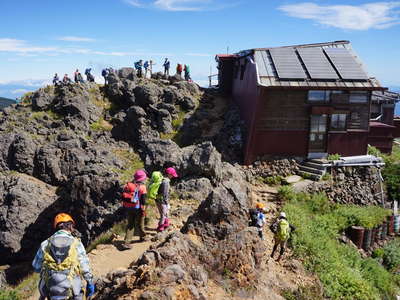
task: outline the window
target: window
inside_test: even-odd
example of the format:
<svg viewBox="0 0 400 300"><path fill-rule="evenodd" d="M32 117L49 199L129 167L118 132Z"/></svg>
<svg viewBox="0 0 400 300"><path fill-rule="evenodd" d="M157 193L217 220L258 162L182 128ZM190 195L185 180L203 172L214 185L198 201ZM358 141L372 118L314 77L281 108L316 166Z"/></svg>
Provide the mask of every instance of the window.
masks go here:
<svg viewBox="0 0 400 300"><path fill-rule="evenodd" d="M308 101L313 102L329 102L330 98L330 91L320 90L310 90L308 93Z"/></svg>
<svg viewBox="0 0 400 300"><path fill-rule="evenodd" d="M346 130L346 122L347 114L341 113L339 114L332 114L331 116L331 120L330 129L334 131L341 131Z"/></svg>
<svg viewBox="0 0 400 300"><path fill-rule="evenodd" d="M369 96L367 91L351 91L350 94L350 103L364 103L368 102L368 96Z"/></svg>

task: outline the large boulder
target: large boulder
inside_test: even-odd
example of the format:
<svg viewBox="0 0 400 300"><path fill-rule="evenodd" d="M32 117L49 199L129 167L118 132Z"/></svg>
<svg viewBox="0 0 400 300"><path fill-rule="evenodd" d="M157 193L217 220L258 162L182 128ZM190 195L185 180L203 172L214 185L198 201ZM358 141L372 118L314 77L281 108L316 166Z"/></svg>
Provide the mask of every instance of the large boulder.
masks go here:
<svg viewBox="0 0 400 300"><path fill-rule="evenodd" d="M135 96L138 104L139 105L145 109L150 105L155 104L158 102L162 92L158 85L154 83L150 82L147 82L144 84L136 87L134 91Z"/></svg>
<svg viewBox="0 0 400 300"><path fill-rule="evenodd" d="M15 138L15 134L13 133L2 133L4 134L0 134L0 170L9 170L9 150Z"/></svg>
<svg viewBox="0 0 400 300"><path fill-rule="evenodd" d="M32 176L34 169L34 158L37 146L37 145L28 135L24 134L18 134L15 139L11 145L9 152L9 161L11 169L15 170L19 172L28 174Z"/></svg>
<svg viewBox="0 0 400 300"><path fill-rule="evenodd" d="M39 245L41 241L49 236L52 230L52 220L59 209L61 203L57 202L56 188L48 185L32 177L23 174L11 173L6 176L0 175L0 251L2 254L0 257L0 264L9 264L18 259L30 258Z"/></svg>
<svg viewBox="0 0 400 300"><path fill-rule="evenodd" d="M31 98L32 102L32 106L34 110L45 110L49 109L52 105L56 97L54 92L54 88L49 87L51 88L42 88L35 92L34 93Z"/></svg>

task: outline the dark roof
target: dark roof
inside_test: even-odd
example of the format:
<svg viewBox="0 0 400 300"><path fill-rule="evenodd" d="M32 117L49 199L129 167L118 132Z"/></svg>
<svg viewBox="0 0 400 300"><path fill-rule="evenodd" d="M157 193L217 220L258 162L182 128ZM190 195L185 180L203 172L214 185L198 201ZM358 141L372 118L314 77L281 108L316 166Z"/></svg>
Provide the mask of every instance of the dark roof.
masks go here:
<svg viewBox="0 0 400 300"><path fill-rule="evenodd" d="M247 57L256 63L258 75L258 84L267 87L282 87L316 89L349 89L372 90L384 90L376 78L368 76L361 62L353 51L349 41L335 41L337 42L320 43L268 48L259 48L247 50L237 53L242 57ZM339 54L345 54L345 58L340 58L334 57L336 51ZM320 49L320 51L302 51L306 48ZM292 72L295 78L289 78ZM339 49L332 52L331 48ZM313 57L313 53L319 54ZM325 73L327 77L323 77Z"/></svg>
<svg viewBox="0 0 400 300"><path fill-rule="evenodd" d="M0 109L4 108L12 104L15 104L16 102L16 101L11 99L0 97Z"/></svg>

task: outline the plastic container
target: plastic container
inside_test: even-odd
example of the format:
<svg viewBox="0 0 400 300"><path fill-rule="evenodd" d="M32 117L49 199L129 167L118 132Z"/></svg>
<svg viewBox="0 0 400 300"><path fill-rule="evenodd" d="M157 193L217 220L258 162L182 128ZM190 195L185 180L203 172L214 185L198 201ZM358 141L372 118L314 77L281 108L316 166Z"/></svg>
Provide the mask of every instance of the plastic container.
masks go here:
<svg viewBox="0 0 400 300"><path fill-rule="evenodd" d="M348 236L357 247L358 248L362 248L364 235L364 229L363 227L355 226L351 226L348 230Z"/></svg>
<svg viewBox="0 0 400 300"><path fill-rule="evenodd" d="M369 229L365 228L364 231L364 233L362 247L364 250L368 251L371 245L372 235L372 229Z"/></svg>
<svg viewBox="0 0 400 300"><path fill-rule="evenodd" d="M395 215L394 218L394 231L397 235L399 233L400 229L400 215Z"/></svg>

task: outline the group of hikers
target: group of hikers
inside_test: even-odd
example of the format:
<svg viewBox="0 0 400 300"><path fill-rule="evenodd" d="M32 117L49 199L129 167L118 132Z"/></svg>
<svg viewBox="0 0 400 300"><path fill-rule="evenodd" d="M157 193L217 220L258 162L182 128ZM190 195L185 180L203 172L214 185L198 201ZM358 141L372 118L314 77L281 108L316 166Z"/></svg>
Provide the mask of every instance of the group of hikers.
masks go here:
<svg viewBox="0 0 400 300"><path fill-rule="evenodd" d="M55 84L53 85L68 84L72 83L72 81L69 77L68 74L65 74L62 80L60 80L58 75L56 72L51 83ZM84 83L84 80L81 74L77 68L76 71L74 73L74 82L77 83ZM91 73L91 68L87 68L85 71L86 78L88 82L94 82L95 80L94 76Z"/></svg>
<svg viewBox="0 0 400 300"><path fill-rule="evenodd" d="M272 252L270 256L273 259L276 249L280 246L280 252L277 261L280 261L285 251L290 234L292 232L296 229L294 226L288 222L285 212L281 212L279 216L275 222L271 224L270 229L274 234L274 244ZM255 209L250 209L250 220L249 225L252 226L257 227L258 234L261 239L264 240L263 231L263 227L266 223L265 210L265 204L258 202Z"/></svg>
<svg viewBox="0 0 400 300"><path fill-rule="evenodd" d="M71 216L65 213L59 213L54 220L53 226L55 233L41 244L32 263L35 272L40 273L39 289L40 295L40 300L80 300L87 299L93 296L95 292L95 286L87 254L83 245L79 238L75 237L75 222ZM132 181L125 184L121 196L122 207L126 214L127 223L125 235L121 250L131 249L133 234L139 235L140 241L148 240L145 229L145 220L147 203L149 199L154 200L158 208L159 218L156 230L161 232L167 229L171 224L169 217L169 210L170 180L179 177L174 167L168 167L161 171L153 171L148 183L148 176L145 170L138 170L134 173ZM291 231L296 230L288 221L285 213L281 212L279 218L269 227L274 233L274 244L271 258L280 245L280 253L277 261L279 261L284 253ZM255 209L250 209L250 221L249 225L257 227L259 236L263 241L263 227L266 223L265 210L264 204L258 202Z"/></svg>
<svg viewBox="0 0 400 300"><path fill-rule="evenodd" d="M143 60L139 60L134 63L134 66L138 77L143 77L143 70L141 69L144 69L144 78L147 78L148 74L151 77L153 70L153 65L155 65L155 63L151 60L147 60L143 62ZM184 72L184 79L187 81L191 81L190 70L190 68L188 64L183 65L179 63L177 63L176 72L176 74L182 77L182 72ZM165 59L163 64L164 72L164 76L170 76L170 68L171 64L167 57Z"/></svg>

